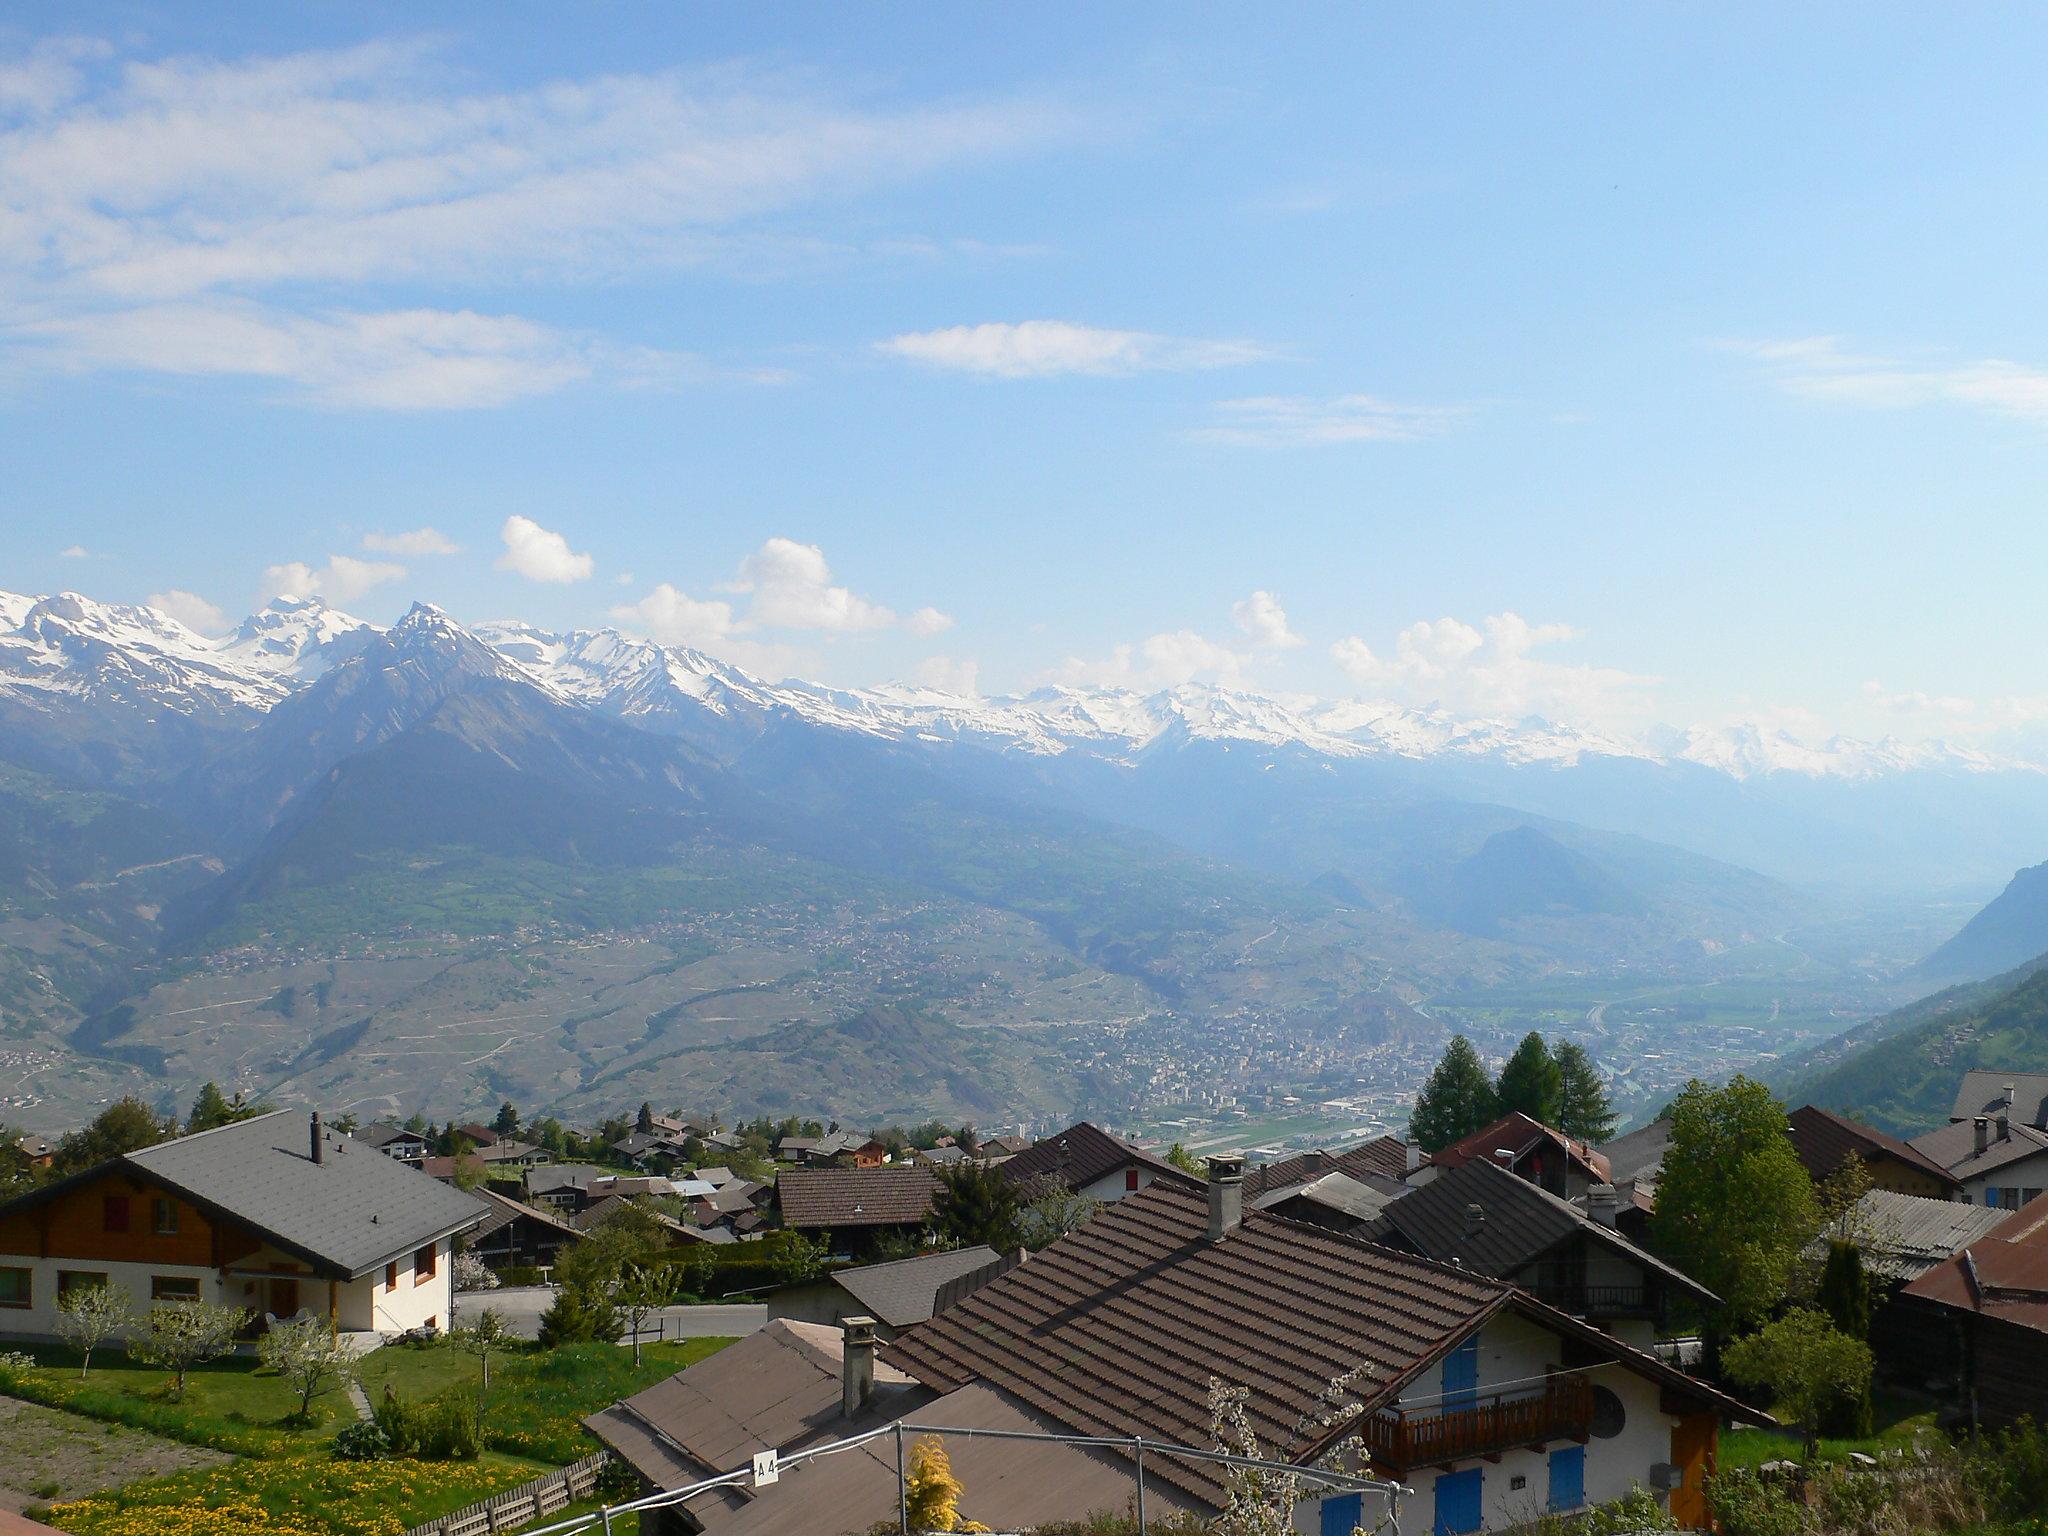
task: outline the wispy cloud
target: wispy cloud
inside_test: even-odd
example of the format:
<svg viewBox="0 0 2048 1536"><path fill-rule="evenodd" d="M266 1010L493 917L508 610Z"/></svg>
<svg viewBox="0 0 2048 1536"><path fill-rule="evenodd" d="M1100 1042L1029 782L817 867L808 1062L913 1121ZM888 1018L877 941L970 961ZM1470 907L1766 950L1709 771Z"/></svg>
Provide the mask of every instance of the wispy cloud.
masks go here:
<svg viewBox="0 0 2048 1536"><path fill-rule="evenodd" d="M1361 393L1334 397L1262 396L1221 401L1214 407L1215 421L1191 434L1199 439L1229 445L1262 448L1312 447L1374 441L1406 441L1442 435L1463 412L1461 408L1399 404Z"/></svg>
<svg viewBox="0 0 2048 1536"><path fill-rule="evenodd" d="M929 367L1013 379L1076 375L1114 376L1153 371L1193 371L1237 366L1271 359L1279 354L1265 344L1241 340L1204 340L1046 320L995 322L900 334L876 344L882 352Z"/></svg>
<svg viewBox="0 0 2048 1536"><path fill-rule="evenodd" d="M1332 657L1362 690L1413 705L1443 705L1461 713L1516 718L1536 713L1559 721L1605 723L1641 718L1659 679L1616 668L1556 660L1540 652L1584 638L1579 630L1562 622L1533 624L1511 611L1489 616L1478 626L1450 617L1411 624L1397 634L1391 653L1382 654L1357 635L1346 637L1330 647Z"/></svg>
<svg viewBox="0 0 2048 1536"><path fill-rule="evenodd" d="M164 612L188 628L205 635L219 635L229 628L223 609L200 595L181 589L171 589L149 594L145 599L146 605Z"/></svg>
<svg viewBox="0 0 2048 1536"><path fill-rule="evenodd" d="M260 603L281 596L318 596L346 604L377 587L402 579L408 574L406 566L393 562L364 560L353 556L334 554L319 568L303 561L292 561L266 567L259 591Z"/></svg>
<svg viewBox="0 0 2048 1536"><path fill-rule="evenodd" d="M361 545L369 551L409 558L452 555L460 552L460 546L433 527L422 527L417 529L397 533L371 532L364 535Z"/></svg>
<svg viewBox="0 0 2048 1536"><path fill-rule="evenodd" d="M1801 398L1868 409L1897 410L1940 403L1980 410L2036 424L2048 424L2048 370L1996 357L1956 362L1916 362L1848 351L1836 337L1724 342L1719 346L1755 361L1780 388Z"/></svg>
<svg viewBox="0 0 2048 1536"><path fill-rule="evenodd" d="M378 285L573 282L724 260L757 262L768 245L808 250L818 242L787 224L792 212L1054 141L1076 131L1078 116L1055 102L1015 99L930 107L879 107L839 100L807 80L737 66L556 80L519 92L477 92L441 70L431 48L410 41L246 59L124 57L88 40L0 59L0 343L19 363L77 369L143 369L172 374L237 374L289 382L321 404L407 409L495 405L591 378L634 380L667 367L705 367L455 303L397 307L373 301Z"/></svg>

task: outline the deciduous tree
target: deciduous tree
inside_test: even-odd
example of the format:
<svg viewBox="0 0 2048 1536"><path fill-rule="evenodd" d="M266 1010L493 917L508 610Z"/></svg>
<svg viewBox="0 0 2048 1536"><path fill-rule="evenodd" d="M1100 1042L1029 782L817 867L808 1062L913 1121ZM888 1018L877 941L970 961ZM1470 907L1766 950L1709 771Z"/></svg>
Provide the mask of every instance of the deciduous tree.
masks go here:
<svg viewBox="0 0 2048 1536"><path fill-rule="evenodd" d="M1055 1176L1049 1174L1040 1176L1027 1187L1018 1222L1025 1247L1037 1251L1080 1229L1100 1208L1101 1202L1086 1194L1072 1189Z"/></svg>
<svg viewBox="0 0 2048 1536"><path fill-rule="evenodd" d="M60 1174L81 1171L126 1153L153 1146L177 1134L176 1121L158 1114L138 1098L129 1096L116 1101L85 1126L64 1136L56 1148L53 1167Z"/></svg>
<svg viewBox="0 0 2048 1536"><path fill-rule="evenodd" d="M270 1326L257 1343L260 1362L281 1377L300 1398L299 1420L310 1420L312 1400L326 1387L345 1386L356 1378L356 1360L348 1344L339 1338L326 1320L312 1316Z"/></svg>
<svg viewBox="0 0 2048 1536"><path fill-rule="evenodd" d="M93 1352L134 1321L134 1311L127 1290L103 1282L72 1288L58 1296L57 1333L81 1351L81 1378L86 1378Z"/></svg>
<svg viewBox="0 0 2048 1536"><path fill-rule="evenodd" d="M1785 1133L1786 1111L1764 1086L1740 1074L1722 1088L1693 1081L1673 1103L1671 1143L1660 1174L1651 1234L1662 1255L1722 1297L1723 1309L1710 1325L1723 1335L1764 1317L1785 1297L1820 1222L1814 1188Z"/></svg>
<svg viewBox="0 0 2048 1536"><path fill-rule="evenodd" d="M493 1309L486 1308L477 1315L474 1321L452 1333L451 1342L459 1349L477 1358L480 1366L480 1394L488 1392L490 1385L490 1363L492 1355L510 1347L512 1336L502 1315Z"/></svg>
<svg viewBox="0 0 2048 1536"><path fill-rule="evenodd" d="M1732 1381L1772 1393L1774 1413L1802 1426L1808 1460L1814 1452L1821 1416L1841 1400L1868 1393L1874 1362L1869 1346L1838 1331L1824 1313L1808 1308L1796 1308L1750 1335L1727 1344L1722 1355L1723 1368Z"/></svg>
<svg viewBox="0 0 2048 1536"><path fill-rule="evenodd" d="M1410 1123L1411 1136L1429 1153L1435 1152L1485 1127L1497 1118L1496 1093L1479 1056L1467 1038L1461 1034L1453 1037L1433 1072L1417 1096Z"/></svg>
<svg viewBox="0 0 2048 1536"><path fill-rule="evenodd" d="M246 1309L194 1300L155 1303L148 1312L145 1328L128 1342L129 1352L142 1362L173 1373L173 1397L182 1400L190 1368L229 1352L250 1315Z"/></svg>
<svg viewBox="0 0 2048 1536"><path fill-rule="evenodd" d="M984 1244L1002 1253L1019 1246L1020 1203L1017 1186L998 1169L978 1162L964 1162L942 1172L932 1200L935 1229L962 1245Z"/></svg>

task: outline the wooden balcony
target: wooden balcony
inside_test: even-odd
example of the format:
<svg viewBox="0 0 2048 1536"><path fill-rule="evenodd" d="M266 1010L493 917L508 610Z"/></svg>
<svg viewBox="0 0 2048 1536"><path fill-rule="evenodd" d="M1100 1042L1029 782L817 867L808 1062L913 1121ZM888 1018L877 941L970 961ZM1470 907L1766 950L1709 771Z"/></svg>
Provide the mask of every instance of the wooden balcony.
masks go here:
<svg viewBox="0 0 2048 1536"><path fill-rule="evenodd" d="M1443 1464L1551 1441L1588 1439L1593 1411L1592 1385L1581 1375L1558 1374L1535 1390L1479 1395L1470 1404L1417 1410L1385 1411L1365 1418L1359 1426L1363 1445L1378 1463L1397 1472L1424 1465Z"/></svg>
<svg viewBox="0 0 2048 1536"><path fill-rule="evenodd" d="M1582 1282L1538 1280L1530 1289L1539 1299L1552 1306L1576 1316L1598 1319L1625 1318L1661 1319L1663 1310L1661 1293L1646 1284L1595 1284Z"/></svg>

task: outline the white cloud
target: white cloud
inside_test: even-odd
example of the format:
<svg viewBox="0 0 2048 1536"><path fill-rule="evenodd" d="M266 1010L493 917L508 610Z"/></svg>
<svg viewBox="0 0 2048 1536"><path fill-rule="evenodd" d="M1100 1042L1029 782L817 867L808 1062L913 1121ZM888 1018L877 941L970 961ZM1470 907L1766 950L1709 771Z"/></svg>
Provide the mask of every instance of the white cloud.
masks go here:
<svg viewBox="0 0 2048 1536"><path fill-rule="evenodd" d="M732 605L719 600L696 600L669 583L661 583L637 603L618 605L609 609L613 619L631 626L661 644L700 648L717 645L729 638L735 629Z"/></svg>
<svg viewBox="0 0 2048 1536"><path fill-rule="evenodd" d="M1105 657L1092 660L1070 656L1055 674L1058 680L1070 683L1145 689L1174 687L1199 681L1234 687L1242 683L1251 657L1189 629L1157 633L1136 644L1119 644Z"/></svg>
<svg viewBox="0 0 2048 1536"><path fill-rule="evenodd" d="M931 367L1008 378L1031 378L1073 374L1107 376L1149 371L1189 371L1235 366L1269 359L1276 354L1270 348L1248 341L1186 339L1135 331L1108 329L1053 320L1037 320L1014 323L988 323L901 334L876 344L885 353Z"/></svg>
<svg viewBox="0 0 2048 1536"><path fill-rule="evenodd" d="M830 570L821 547L774 536L743 561L730 590L751 595L747 619L749 626L806 630L852 631L887 628L898 622L892 610L857 596L848 587L832 584Z"/></svg>
<svg viewBox="0 0 2048 1536"><path fill-rule="evenodd" d="M905 622L905 628L914 635L921 637L931 637L951 629L956 624L954 617L930 606L917 609Z"/></svg>
<svg viewBox="0 0 2048 1536"><path fill-rule="evenodd" d="M93 558L90 550L79 544L73 544L60 551L60 558L75 560L81 560Z"/></svg>
<svg viewBox="0 0 2048 1536"><path fill-rule="evenodd" d="M266 602L278 596L319 596L342 604L352 601L378 586L405 578L408 568L398 563L366 560L346 555L330 554L325 566L316 568L305 562L287 562L266 567L259 591L259 602Z"/></svg>
<svg viewBox="0 0 2048 1536"><path fill-rule="evenodd" d="M516 513L508 517L500 530L505 551L493 562L497 569L513 572L535 582L566 584L588 579L594 571L594 560L589 554L572 552L566 537Z"/></svg>
<svg viewBox="0 0 2048 1536"><path fill-rule="evenodd" d="M366 550L409 558L452 555L460 552L460 547L436 529L430 526L393 534L374 532L366 533L361 544Z"/></svg>
<svg viewBox="0 0 2048 1536"><path fill-rule="evenodd" d="M179 588L148 595L144 601L147 606L160 610L187 627L201 634L214 635L225 632L229 626L222 609L199 595Z"/></svg>
<svg viewBox="0 0 2048 1536"><path fill-rule="evenodd" d="M1257 646L1274 649L1294 648L1306 642L1290 628L1284 608L1272 593L1261 589L1233 605L1231 612L1236 626Z"/></svg>
<svg viewBox="0 0 2048 1536"><path fill-rule="evenodd" d="M978 697L980 692L978 683L979 663L972 659L957 659L949 656L939 655L923 659L913 671L913 680L926 687L968 698Z"/></svg>
<svg viewBox="0 0 2048 1536"><path fill-rule="evenodd" d="M1266 448L1308 447L1372 441L1407 441L1441 435L1464 412L1458 408L1404 405L1361 394L1326 398L1295 396L1261 396L1221 401L1214 408L1217 420L1191 434L1198 439L1234 446Z"/></svg>
<svg viewBox="0 0 2048 1536"><path fill-rule="evenodd" d="M1566 624L1531 624L1512 611L1491 616L1477 627L1454 618L1414 623L1398 633L1391 656L1378 654L1362 637L1350 636L1331 646L1331 655L1362 689L1413 705L1440 704L1459 713L1516 718L1533 714L1571 723L1607 723L1640 717L1658 680L1619 669L1551 660L1535 652L1582 638L1577 630Z"/></svg>
<svg viewBox="0 0 2048 1536"><path fill-rule="evenodd" d="M1723 343L1724 348L1757 361L1780 388L1804 399L1869 409L1898 410L1934 404L1947 404L1985 411L2039 425L2048 425L2048 370L1994 357L1951 364L1919 363L1846 351L1833 336Z"/></svg>
<svg viewBox="0 0 2048 1536"><path fill-rule="evenodd" d="M1069 138L1082 120L1058 103L1016 99L898 108L835 100L798 77L743 65L549 80L518 91L478 91L422 45L402 42L244 59L115 57L104 42L53 44L0 61L0 282L11 351L27 362L66 369L145 368L184 374L247 373L295 382L318 402L408 409L501 403L592 376L633 378L649 358L509 317L430 310L390 312L359 297L365 285L580 282L716 260L751 271L845 249L790 223L803 208ZM255 368L234 360L253 346Z"/></svg>

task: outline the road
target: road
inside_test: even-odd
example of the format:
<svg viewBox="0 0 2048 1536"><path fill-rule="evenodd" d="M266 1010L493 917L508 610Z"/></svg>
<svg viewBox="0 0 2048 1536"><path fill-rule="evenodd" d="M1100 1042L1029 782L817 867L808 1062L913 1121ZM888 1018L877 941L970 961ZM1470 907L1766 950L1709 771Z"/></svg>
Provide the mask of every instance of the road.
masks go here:
<svg viewBox="0 0 2048 1536"><path fill-rule="evenodd" d="M700 1337L736 1337L758 1331L767 1324L767 1308L761 1303L670 1307L660 1313L662 1335L670 1339ZM554 1299L552 1287L504 1287L493 1291L461 1293L455 1301L455 1321L458 1327L486 1307L499 1312L514 1335L530 1339L537 1336L540 1317ZM645 1335L653 1334L656 1324L652 1317L644 1325Z"/></svg>

